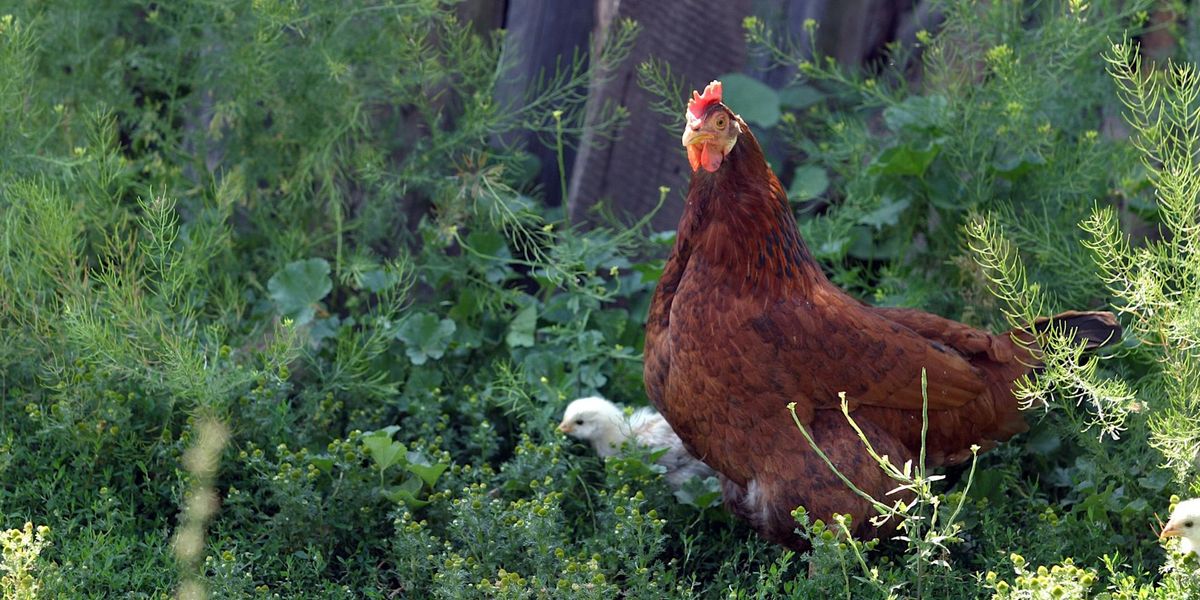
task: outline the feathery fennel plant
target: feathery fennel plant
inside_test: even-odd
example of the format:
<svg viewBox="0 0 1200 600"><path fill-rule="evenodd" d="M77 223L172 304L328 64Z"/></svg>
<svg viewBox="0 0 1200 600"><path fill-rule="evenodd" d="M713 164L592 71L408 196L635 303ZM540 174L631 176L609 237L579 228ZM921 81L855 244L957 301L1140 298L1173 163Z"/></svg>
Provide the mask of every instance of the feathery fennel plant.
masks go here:
<svg viewBox="0 0 1200 600"><path fill-rule="evenodd" d="M1196 200L1200 184L1200 169L1195 160L1200 148L1200 123L1196 111L1200 82L1195 65L1171 62L1163 70L1143 69L1136 45L1128 42L1114 43L1104 56L1126 111L1126 120L1133 132L1131 142L1141 155L1142 164L1155 191L1156 213L1162 222L1161 239L1149 238L1136 245L1122 231L1116 209L1098 204L1079 225L1089 236L1082 244L1093 253L1098 272L1091 276L1103 282L1115 299L1117 311L1126 316L1131 336L1141 345L1131 350L1133 357L1151 355L1156 364L1135 383L1137 394L1122 380L1097 375L1097 357L1086 358L1056 333L1040 334L1047 369L1036 378L1023 381L1019 391L1025 400L1044 402L1051 389L1089 404L1088 418L1105 434L1114 435L1129 414L1148 411L1151 440L1180 484L1197 490L1195 476L1200 447L1200 405L1194 392L1200 377L1196 354L1200 341L1195 293L1200 265L1195 249L1200 247ZM1025 327L1047 304L1045 289L1027 280L1023 261L991 219L981 216L966 226L976 258L989 276L1012 324Z"/></svg>
<svg viewBox="0 0 1200 600"><path fill-rule="evenodd" d="M1127 40L1114 44L1104 56L1126 110L1125 117L1133 132L1132 138L1154 190L1162 225L1161 238L1145 240L1136 247L1120 228L1117 213L1112 207L1097 206L1081 226L1092 238L1085 243L1094 253L1100 276L1116 300L1117 309L1127 317L1133 334L1148 347L1159 363L1157 369L1138 383L1150 411L1151 443L1157 447L1180 483L1200 493L1200 394L1200 262L1200 225L1197 202L1200 191L1200 112L1200 71L1195 64L1168 62L1162 69L1144 68L1136 45Z"/></svg>
<svg viewBox="0 0 1200 600"><path fill-rule="evenodd" d="M1002 309L1012 327L1032 332L1031 339L1014 338L1041 358L1044 365L1037 373L1020 378L1014 386L1014 393L1025 409L1035 406L1048 407L1057 394L1075 404L1086 403L1090 411L1081 421L1085 428L1096 426L1101 436L1119 437L1125 417L1135 405L1135 396L1123 380L1097 376L1100 356L1084 354L1084 343L1073 339L1071 331L1058 328L1046 328L1039 332L1033 326L1034 322L1048 313L1047 292L1039 285L1028 280L1023 260L1001 231L988 219L980 217L968 222L964 227L976 259L993 285L992 291L1002 302Z"/></svg>
<svg viewBox="0 0 1200 600"><path fill-rule="evenodd" d="M1133 439L1125 444L1151 445L1178 487L1192 494L1200 490L1196 461L1200 447L1200 407L1194 392L1200 380L1196 351L1200 333L1195 317L1200 229L1197 225L1197 191L1200 187L1200 139L1196 107L1200 92L1200 76L1194 64L1169 62L1161 69L1145 65L1136 45L1126 40L1111 44L1104 56L1131 130L1131 145L1136 149L1154 193L1154 206L1147 217L1159 223L1158 233L1136 241L1121 230L1124 219L1115 207L1097 203L1078 226L1085 235L1080 244L1091 253L1095 266L1090 277L1105 284L1127 326L1126 341L1113 362L1119 376L1101 374L1096 357L1083 357L1079 348L1057 334L1038 334L1047 368L1035 378L1020 382L1019 391L1026 400L1044 402L1056 396L1083 402L1086 408L1076 412L1075 422L1096 426L1102 435L1115 435L1124 424L1133 423L1149 439ZM1023 260L991 215L979 215L965 226L973 250L1012 324L1030 323L1052 292L1027 279ZM1189 597L1197 591L1193 568L1170 556L1159 580L1149 584L1123 571L1122 558L1115 547L1103 557L1113 598ZM1064 597L1082 597L1096 580L1099 570L1066 565L1030 572L1014 553L1015 579L1010 582L989 573L988 584L1002 598L1032 597L1040 589L1062 588ZM1109 452L1115 441L1094 449L1098 455Z"/></svg>

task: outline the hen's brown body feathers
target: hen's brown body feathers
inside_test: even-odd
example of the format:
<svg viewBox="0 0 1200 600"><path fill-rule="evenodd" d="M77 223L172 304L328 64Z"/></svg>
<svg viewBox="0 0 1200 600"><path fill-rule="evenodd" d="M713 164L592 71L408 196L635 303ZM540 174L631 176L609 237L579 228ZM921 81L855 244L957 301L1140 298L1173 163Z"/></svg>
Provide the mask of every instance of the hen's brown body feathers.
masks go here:
<svg viewBox="0 0 1200 600"><path fill-rule="evenodd" d="M790 513L799 504L826 522L834 512L852 514L857 535L875 533L867 521L874 510L845 486L811 450L785 410L794 401L797 414L839 469L870 495L880 499L895 486L871 460L839 410L838 392L845 391L854 417L878 451L897 465L915 457L920 449L922 367L927 371L929 408L928 465L954 464L969 458L972 444L987 448L1027 428L1011 390L1013 382L1038 364L1035 357L1006 334L994 335L918 310L870 307L850 297L827 280L798 235L786 196L745 123L737 119L743 133L716 172L695 171L673 249L653 298L646 331L645 378L649 396L693 454L723 474L727 506L770 539L798 549L803 546ZM1099 321L1098 330L1112 332L1117 324L1109 313L1071 313L1067 318Z"/></svg>

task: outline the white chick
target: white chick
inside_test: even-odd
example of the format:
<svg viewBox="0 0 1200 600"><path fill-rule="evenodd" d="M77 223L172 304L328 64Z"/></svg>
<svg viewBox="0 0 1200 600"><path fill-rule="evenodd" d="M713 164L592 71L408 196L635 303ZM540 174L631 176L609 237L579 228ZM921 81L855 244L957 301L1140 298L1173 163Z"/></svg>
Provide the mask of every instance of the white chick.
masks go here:
<svg viewBox="0 0 1200 600"><path fill-rule="evenodd" d="M613 456L624 442L631 440L641 447L667 450L656 462L666 468L665 478L673 488L678 489L693 477L698 476L702 479L716 475L711 468L687 452L681 440L662 416L651 408L640 408L627 418L621 409L606 399L596 396L576 399L568 405L558 429L575 438L589 442L601 457Z"/></svg>
<svg viewBox="0 0 1200 600"><path fill-rule="evenodd" d="M1160 540L1169 537L1181 537L1179 548L1185 555L1200 550L1200 497L1179 502L1176 507L1160 535Z"/></svg>

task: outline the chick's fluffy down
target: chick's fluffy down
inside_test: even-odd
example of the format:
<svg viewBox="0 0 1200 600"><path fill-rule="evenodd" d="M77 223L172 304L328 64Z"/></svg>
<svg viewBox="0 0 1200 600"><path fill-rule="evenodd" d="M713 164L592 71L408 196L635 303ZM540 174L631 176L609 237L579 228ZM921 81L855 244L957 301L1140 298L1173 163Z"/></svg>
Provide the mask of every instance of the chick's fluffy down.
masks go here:
<svg viewBox="0 0 1200 600"><path fill-rule="evenodd" d="M680 439L662 416L651 408L644 407L637 410L627 418L621 409L606 399L594 396L575 400L568 407L559 426L560 431L591 444L598 454L605 457L613 455L621 445L628 441L649 449L667 449L656 462L666 468L665 479L676 490L693 477L705 478L715 476L715 472L704 463L688 453Z"/></svg>

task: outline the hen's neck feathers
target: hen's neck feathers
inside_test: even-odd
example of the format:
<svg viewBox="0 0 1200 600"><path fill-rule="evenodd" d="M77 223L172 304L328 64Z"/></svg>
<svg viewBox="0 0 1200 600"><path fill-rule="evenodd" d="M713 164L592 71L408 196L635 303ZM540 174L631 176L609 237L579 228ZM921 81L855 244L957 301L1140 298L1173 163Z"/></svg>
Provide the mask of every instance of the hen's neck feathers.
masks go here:
<svg viewBox="0 0 1200 600"><path fill-rule="evenodd" d="M813 282L825 277L797 232L795 221L785 193L766 161L761 149L747 125L739 120L743 132L719 169L714 174L701 169L693 173L686 206L678 235L694 255L690 258L704 260L709 267L725 270L728 283L738 287L740 292L804 294Z"/></svg>

